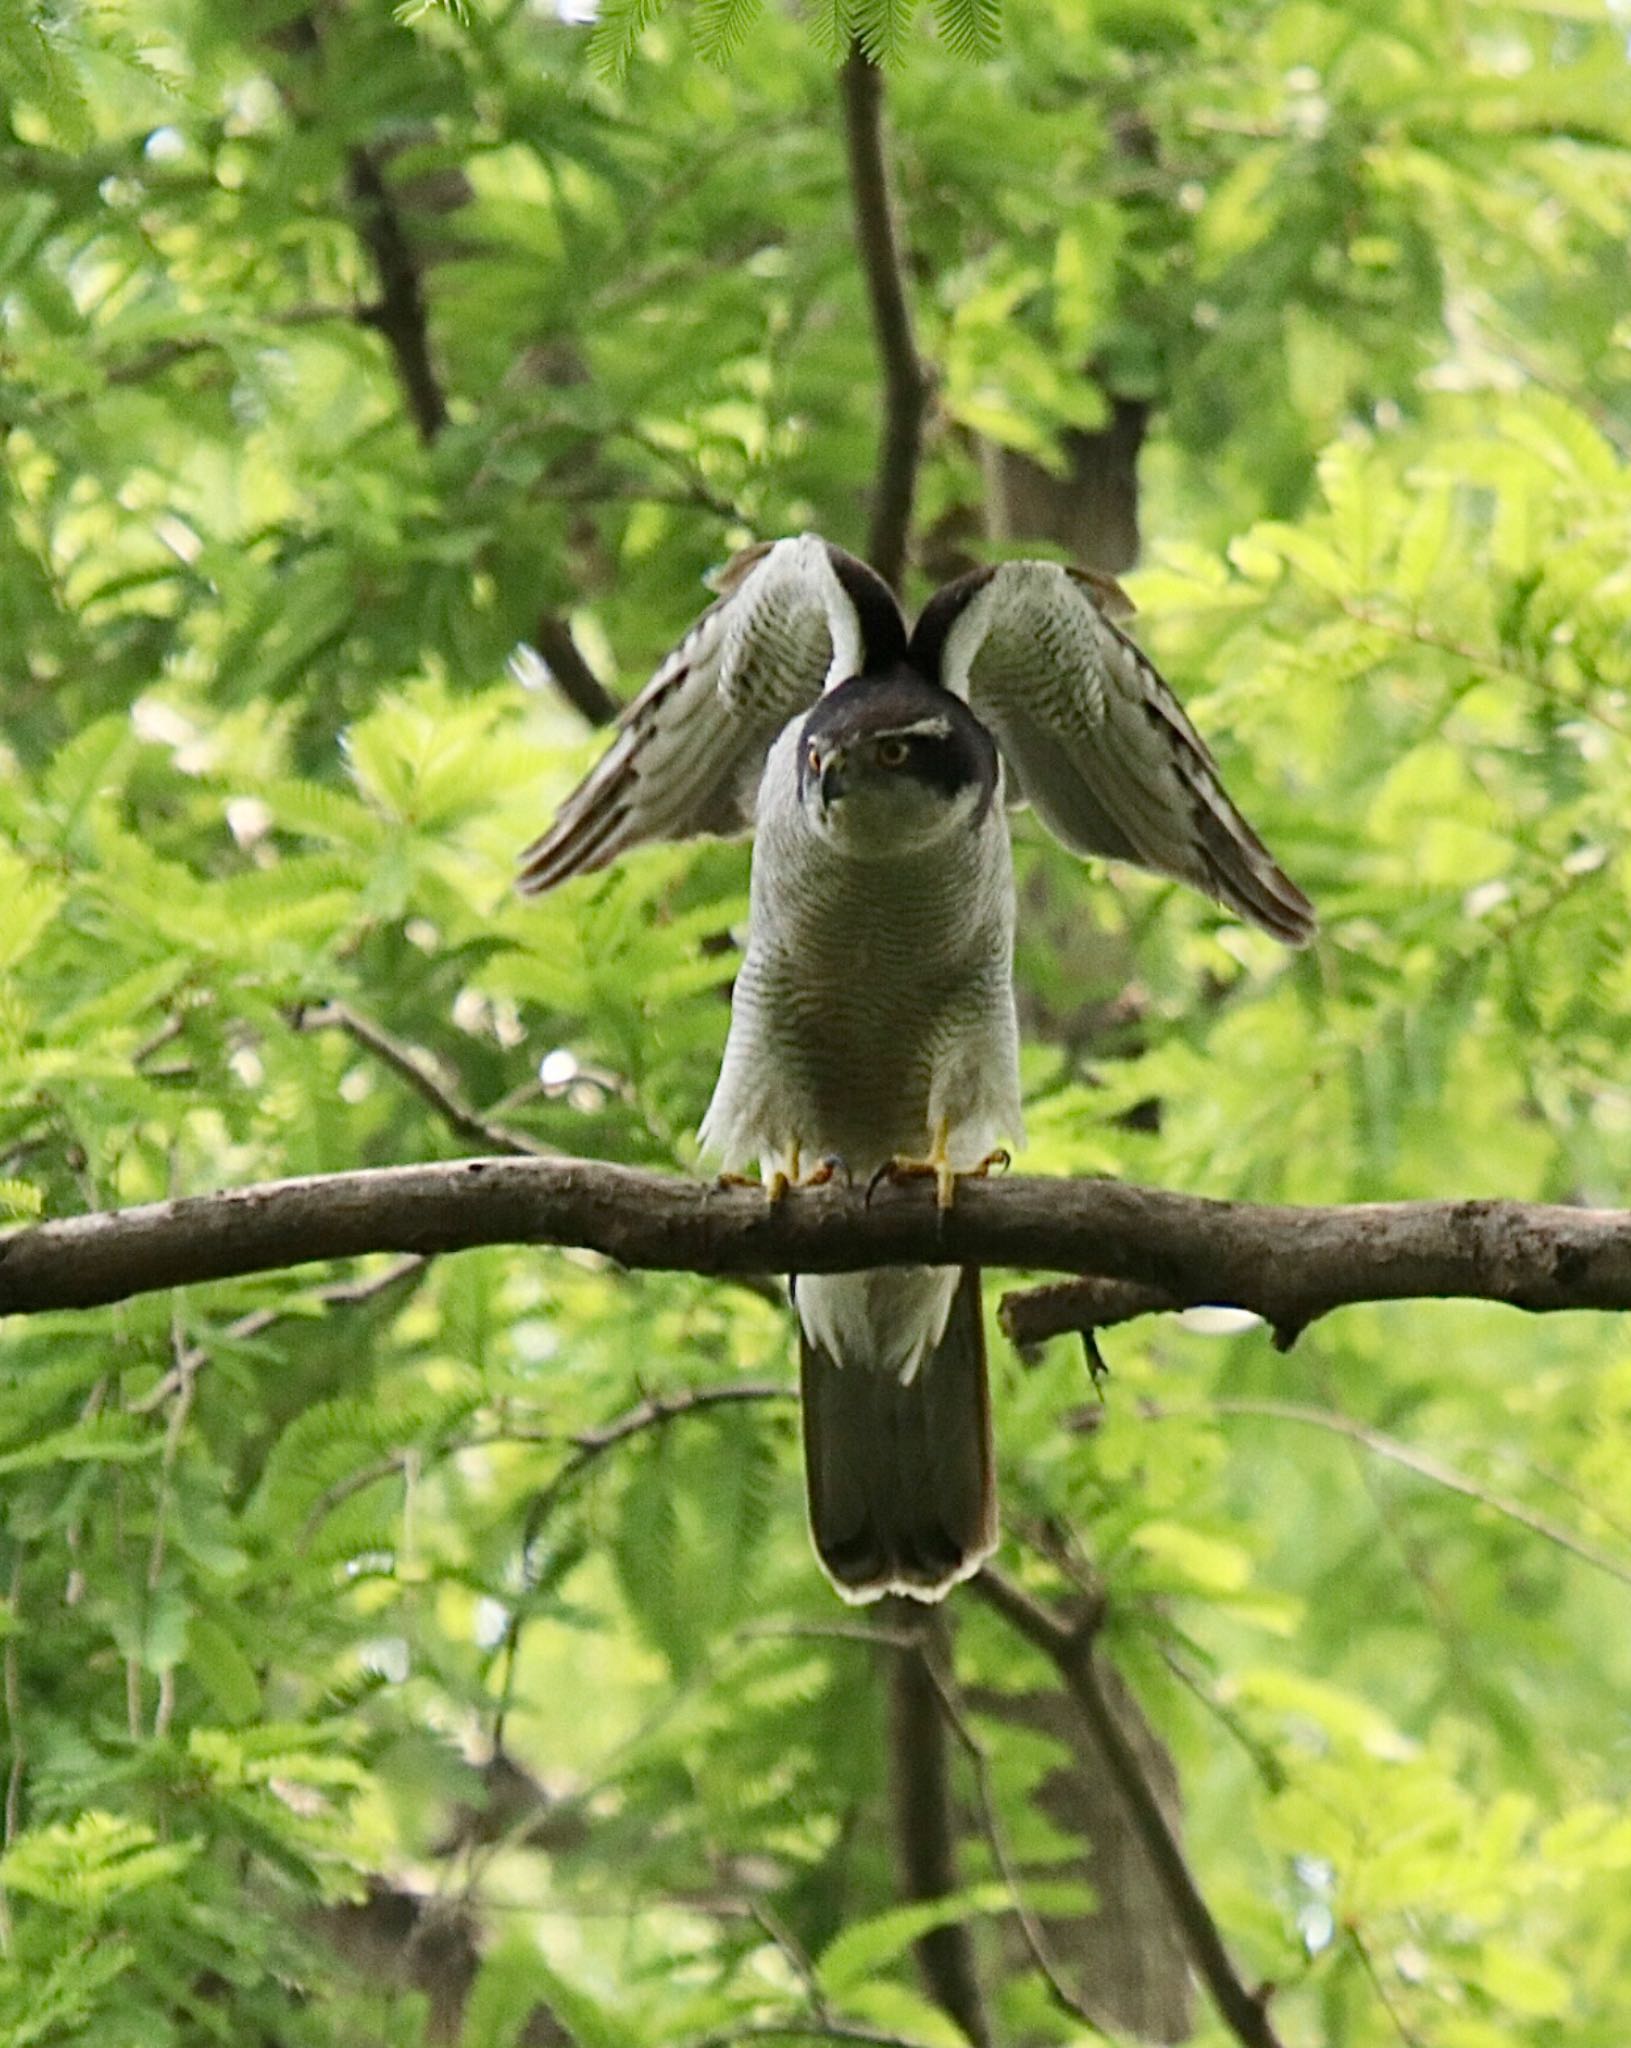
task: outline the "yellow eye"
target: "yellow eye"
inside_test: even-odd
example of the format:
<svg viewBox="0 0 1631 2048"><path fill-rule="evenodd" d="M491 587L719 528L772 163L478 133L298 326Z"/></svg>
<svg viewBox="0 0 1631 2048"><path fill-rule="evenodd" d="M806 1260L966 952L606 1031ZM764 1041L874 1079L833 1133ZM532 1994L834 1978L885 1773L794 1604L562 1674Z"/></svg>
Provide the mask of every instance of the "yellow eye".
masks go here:
<svg viewBox="0 0 1631 2048"><path fill-rule="evenodd" d="M904 766L910 755L910 749L907 741L899 737L889 737L879 741L876 752L877 760L882 767L893 770Z"/></svg>
<svg viewBox="0 0 1631 2048"><path fill-rule="evenodd" d="M819 749L815 743L811 743L807 748L806 761L809 772L814 775L819 775L821 768L821 757Z"/></svg>

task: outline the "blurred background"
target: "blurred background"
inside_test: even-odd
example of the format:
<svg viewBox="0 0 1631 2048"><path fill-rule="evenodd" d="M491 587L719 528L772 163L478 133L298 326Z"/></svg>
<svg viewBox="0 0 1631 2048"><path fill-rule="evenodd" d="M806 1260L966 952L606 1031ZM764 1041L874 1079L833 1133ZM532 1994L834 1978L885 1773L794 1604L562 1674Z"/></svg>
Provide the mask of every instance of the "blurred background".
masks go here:
<svg viewBox="0 0 1631 2048"><path fill-rule="evenodd" d="M1082 866L1018 820L1029 1173L1108 1173L1217 1197L1627 1199L1631 656L1631 99L1626 18L1583 0L1034 0L910 7L625 0L605 16L523 0L127 0L107 6L0 7L0 1216L17 1223L279 1176L511 1148L693 1171L747 905L745 846L659 850L523 907L511 868L739 545L806 528L866 548L885 392L860 263L836 62L858 29L877 53L907 301L929 388L905 593L1004 554L1050 554L1126 574L1141 637L1216 748L1231 789L1323 913L1321 941L1296 959L1175 887ZM1189 1983L1180 1936L1054 1673L965 1593L924 1650L902 1617L840 1608L805 1534L787 1318L774 1293L547 1251L297 1272L10 1325L0 1364L0 2044L361 2048L838 2040L895 2045L1237 2038ZM1630 1996L1631 1336L1611 1319L1420 1303L1340 1311L1284 1355L1241 1321L1147 1319L1108 1332L1101 1389L1072 1337L1023 1358L991 1329L1009 1572L1060 1613L1103 1595L1108 1682L1247 1985L1270 1980L1287 2044L1621 2048Z"/></svg>

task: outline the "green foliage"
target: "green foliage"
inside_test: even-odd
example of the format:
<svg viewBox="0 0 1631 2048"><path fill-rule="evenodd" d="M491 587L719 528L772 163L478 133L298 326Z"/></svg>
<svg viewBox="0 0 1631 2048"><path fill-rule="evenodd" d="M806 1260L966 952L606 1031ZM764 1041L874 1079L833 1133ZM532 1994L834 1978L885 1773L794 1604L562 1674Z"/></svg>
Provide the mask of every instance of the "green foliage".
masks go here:
<svg viewBox="0 0 1631 2048"><path fill-rule="evenodd" d="M913 597L957 558L1039 545L989 500L1003 455L1067 480L1112 416L1146 407L1140 631L1220 750L1230 783L1325 915L1320 947L1295 962L1175 889L1082 867L1019 824L1029 1166L1273 1199L1491 1194L1623 1203L1631 1057L1630 647L1631 381L1622 286L1631 178L1623 31L1584 7L1059 5L978 1L823 0L801 23L743 0L617 0L592 26L493 1L289 12L189 0L52 8L0 4L0 682L0 1219L10 1224L278 1176L449 1155L478 1143L448 1105L569 1153L685 1170L722 1046L747 874L741 847L658 850L526 908L509 891L513 856L599 744L551 687L524 693L506 663L547 611L627 693L695 614L702 572L748 538L812 526L860 546L879 406L831 73L854 39L891 65L889 119L919 344L936 371ZM791 1402L724 1403L599 1440L655 1394L792 1381L784 1314L744 1289L502 1249L419 1268L283 1274L9 1327L0 1369L0 2048L510 2045L545 2027L616 2048L812 2022L812 1981L839 2018L926 2044L954 2036L914 1981L910 1940L945 1913L968 1915L1005 2039L1072 2040L1019 1943L1002 1859L971 1820L955 1903L901 1909L887 1842L886 1650L850 1632L808 1554ZM1631 1449L1631 1345L1615 1322L1416 1304L1344 1312L1281 1357L1262 1335L1152 1322L1112 1333L1102 1408L1068 1345L1024 1365L992 1337L1010 1568L1066 1593L1027 1532L1069 1530L1108 1587L1112 1653L1180 1762L1191 1858L1248 1980L1273 1980L1288 2042L1621 2048L1631 1933L1615 1731L1629 1684L1624 1584L1536 1531L1554 1525L1622 1564ZM1082 1850L1050 1800L1065 1745L1015 1710L1047 1677L990 1615L958 1599L955 1661L1012 1859L1039 1914L1083 1909ZM445 425L414 417L365 191L371 169L414 266Z"/></svg>

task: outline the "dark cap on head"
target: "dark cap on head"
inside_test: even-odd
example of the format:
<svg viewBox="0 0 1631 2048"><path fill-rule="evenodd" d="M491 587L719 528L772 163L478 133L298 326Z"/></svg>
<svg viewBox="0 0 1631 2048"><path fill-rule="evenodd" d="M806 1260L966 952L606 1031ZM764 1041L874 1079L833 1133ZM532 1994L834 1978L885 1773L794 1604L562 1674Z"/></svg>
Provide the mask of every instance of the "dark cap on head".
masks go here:
<svg viewBox="0 0 1631 2048"><path fill-rule="evenodd" d="M801 733L798 768L800 796L805 792L811 748L823 755L883 738L901 738L909 750L899 769L948 798L972 788L982 797L977 814L982 817L997 788L998 756L994 740L961 699L901 664L881 674L855 677L825 692L807 717Z"/></svg>

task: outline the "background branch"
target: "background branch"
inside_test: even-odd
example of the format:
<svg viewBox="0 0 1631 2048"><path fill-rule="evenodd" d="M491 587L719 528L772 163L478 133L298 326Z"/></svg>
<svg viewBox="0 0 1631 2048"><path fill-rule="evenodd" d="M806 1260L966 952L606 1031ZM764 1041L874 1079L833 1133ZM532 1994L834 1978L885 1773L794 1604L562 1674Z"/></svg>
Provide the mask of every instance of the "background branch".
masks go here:
<svg viewBox="0 0 1631 2048"><path fill-rule="evenodd" d="M1097 1665L1094 1644L1100 1614L1092 1614L1080 1625L1062 1619L1005 1576L987 1566L972 1583L979 1596L1052 1663L1083 1716L1128 1809L1137 1832L1185 1938L1195 1969L1209 1989L1223 2019L1245 2048L1282 2048L1268 2016L1266 1993L1249 1989L1238 1975L1179 1844L1107 1697Z"/></svg>
<svg viewBox="0 0 1631 2048"><path fill-rule="evenodd" d="M534 627L533 644L558 692L592 728L612 724L622 708L617 698L600 680L582 653L567 621L556 612L547 610L541 613Z"/></svg>
<svg viewBox="0 0 1631 2048"><path fill-rule="evenodd" d="M443 1063L428 1049L410 1044L340 1001L305 1007L296 1014L296 1027L304 1031L333 1028L341 1031L406 1082L441 1116L456 1134L500 1153L531 1157L559 1156L556 1149L485 1116L468 1104L438 1072Z"/></svg>
<svg viewBox="0 0 1631 2048"><path fill-rule="evenodd" d="M419 437L427 446L434 441L448 420L446 399L431 357L428 315L419 263L381 167L369 149L356 147L349 156L349 185L358 210L358 231L374 262L380 285L379 301L361 310L358 317L379 332L387 344Z"/></svg>
<svg viewBox="0 0 1631 2048"><path fill-rule="evenodd" d="M868 558L881 575L898 590L904 570L930 380L916 348L895 221L883 127L884 81L880 69L856 46L839 75L857 252L866 284L884 384L884 418L869 523Z"/></svg>
<svg viewBox="0 0 1631 2048"><path fill-rule="evenodd" d="M1161 1287L1102 1276L1086 1276L1007 1293L998 1307L999 1322L1010 1341L1021 1350L1037 1347L1056 1336L1074 1333L1087 1334L1150 1314L1173 1311L1186 1306Z"/></svg>
<svg viewBox="0 0 1631 2048"><path fill-rule="evenodd" d="M913 1901L943 1898L956 1891L958 1831L951 1777L948 1730L942 1706L952 1653L944 1614L898 1598L890 1602L890 1620L905 1633L907 1644L889 1657L889 1773L894 1841L902 1898ZM975 1957L972 1929L966 1921L954 1920L926 1931L913 1946L924 1987L977 2048L989 2048L993 2039Z"/></svg>
<svg viewBox="0 0 1631 2048"><path fill-rule="evenodd" d="M0 1314L89 1307L164 1288L379 1252L434 1254L503 1243L565 1246L596 1251L629 1267L724 1275L832 1271L921 1262L1067 1270L1084 1267L1161 1288L1173 1305L1237 1304L1263 1316L1284 1346L1312 1319L1343 1303L1416 1297L1488 1299L1531 1311L1631 1308L1631 1212L1493 1201L1419 1202L1321 1207L1230 1203L1095 1179L965 1181L951 1211L938 1211L926 1185L798 1190L772 1206L760 1191L569 1158L471 1158L288 1180L29 1226L0 1235Z"/></svg>

